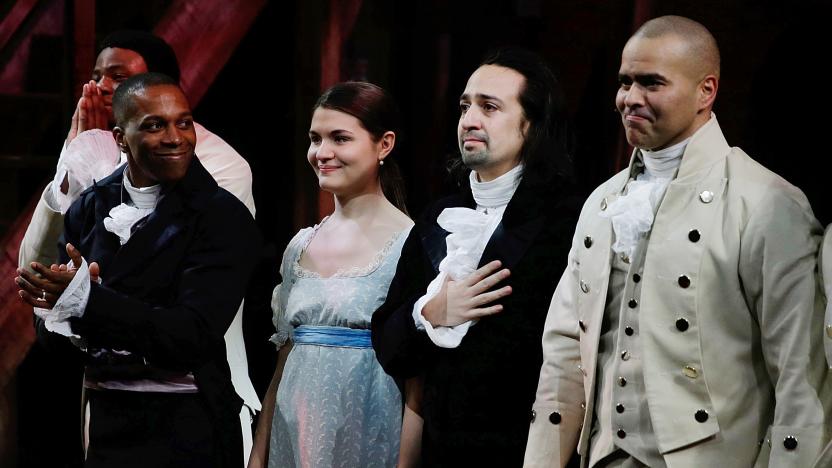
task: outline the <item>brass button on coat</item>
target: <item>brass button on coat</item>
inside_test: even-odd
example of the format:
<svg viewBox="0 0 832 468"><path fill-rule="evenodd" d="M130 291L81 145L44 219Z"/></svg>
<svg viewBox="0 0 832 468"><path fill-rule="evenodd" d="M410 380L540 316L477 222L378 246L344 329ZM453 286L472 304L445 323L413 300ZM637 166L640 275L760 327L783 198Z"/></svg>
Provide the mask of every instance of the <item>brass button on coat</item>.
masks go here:
<svg viewBox="0 0 832 468"><path fill-rule="evenodd" d="M626 432L621 428L620 427L617 431L617 434L618 438L623 439L626 437Z"/></svg>
<svg viewBox="0 0 832 468"><path fill-rule="evenodd" d="M632 327L628 326L626 326L624 330L624 331L627 336L631 336L634 334L634 330Z"/></svg>
<svg viewBox="0 0 832 468"><path fill-rule="evenodd" d="M685 275L681 275L678 279L678 283L680 287L684 288L688 288L690 285L690 278Z"/></svg>
<svg viewBox="0 0 832 468"><path fill-rule="evenodd" d="M634 273L636 274L633 274L633 281L636 283L640 282L641 278L641 275L637 274L639 273Z"/></svg>
<svg viewBox="0 0 832 468"><path fill-rule="evenodd" d="M682 371L684 375L688 377L693 379L698 377L698 370L694 367L689 365L684 367Z"/></svg>
<svg viewBox="0 0 832 468"><path fill-rule="evenodd" d="M798 441L797 440L794 436L790 435L786 437L785 438L783 444L785 449L791 451L796 449L798 445Z"/></svg>
<svg viewBox="0 0 832 468"><path fill-rule="evenodd" d="M706 410L701 409L697 411L696 412L694 416L696 421L700 423L703 423L707 421L709 417L709 416Z"/></svg>
<svg viewBox="0 0 832 468"><path fill-rule="evenodd" d="M629 300L628 305L629 308L636 308L638 304L638 302L635 298Z"/></svg>
<svg viewBox="0 0 832 468"><path fill-rule="evenodd" d="M714 196L713 192L706 190L702 191L699 195L700 201L706 204L713 202Z"/></svg>
<svg viewBox="0 0 832 468"><path fill-rule="evenodd" d="M630 358L630 354L628 350L625 350L621 352L621 359L625 361L629 360Z"/></svg>
<svg viewBox="0 0 832 468"><path fill-rule="evenodd" d="M627 382L627 380L623 377L619 377L618 380L618 384L621 388L622 387L626 386Z"/></svg>
<svg viewBox="0 0 832 468"><path fill-rule="evenodd" d="M624 412L625 410L624 405L619 403L619 404L616 405L616 412L620 414Z"/></svg>
<svg viewBox="0 0 832 468"><path fill-rule="evenodd" d="M689 327L689 322L684 318L678 318L675 323L676 329L684 333Z"/></svg>

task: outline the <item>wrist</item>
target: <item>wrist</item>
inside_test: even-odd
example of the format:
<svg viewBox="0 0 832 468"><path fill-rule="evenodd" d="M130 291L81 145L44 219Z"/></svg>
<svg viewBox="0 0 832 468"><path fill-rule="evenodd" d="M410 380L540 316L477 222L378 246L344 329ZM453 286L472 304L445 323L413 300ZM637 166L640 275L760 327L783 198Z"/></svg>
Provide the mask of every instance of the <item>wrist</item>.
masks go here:
<svg viewBox="0 0 832 468"><path fill-rule="evenodd" d="M434 298L428 301L423 307L421 311L421 315L434 327L441 326L438 319L438 315L436 304L435 306L436 296Z"/></svg>

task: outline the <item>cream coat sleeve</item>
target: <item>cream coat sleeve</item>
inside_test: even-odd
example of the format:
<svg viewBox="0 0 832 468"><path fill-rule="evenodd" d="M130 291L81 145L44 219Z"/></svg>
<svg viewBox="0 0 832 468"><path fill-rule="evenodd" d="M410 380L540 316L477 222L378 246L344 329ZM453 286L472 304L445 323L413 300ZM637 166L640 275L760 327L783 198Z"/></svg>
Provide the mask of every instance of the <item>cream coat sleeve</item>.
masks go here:
<svg viewBox="0 0 832 468"><path fill-rule="evenodd" d="M63 222L64 217L61 212L50 208L46 200L47 192L51 190L51 183L45 189L34 210L32 218L21 242L18 261L19 266L28 268L31 272L30 263L37 262L47 265L54 263L58 258L57 243L64 227Z"/></svg>
<svg viewBox="0 0 832 468"><path fill-rule="evenodd" d="M221 138L208 130L200 124L194 123L197 136L197 141L195 152L200 161L217 182L219 186L227 190L240 200L249 210L254 217L256 212L252 190L252 173L248 162L232 147Z"/></svg>
<svg viewBox="0 0 832 468"><path fill-rule="evenodd" d="M832 394L823 349L822 336L816 332L822 327L824 312L822 294L818 294L816 276L816 257L822 232L804 196L792 187L770 187L766 196L750 214L742 234L739 272L749 310L756 316L760 329L761 352L775 393L776 405L768 439L770 450L761 450L759 465L774 467L809 467L826 444Z"/></svg>
<svg viewBox="0 0 832 468"><path fill-rule="evenodd" d="M524 463L524 467L564 467L576 450L584 414L583 405L584 393L579 342L579 332L577 312L579 273L573 242L568 265L555 290L546 319L542 341L543 351L543 361L533 411Z"/></svg>

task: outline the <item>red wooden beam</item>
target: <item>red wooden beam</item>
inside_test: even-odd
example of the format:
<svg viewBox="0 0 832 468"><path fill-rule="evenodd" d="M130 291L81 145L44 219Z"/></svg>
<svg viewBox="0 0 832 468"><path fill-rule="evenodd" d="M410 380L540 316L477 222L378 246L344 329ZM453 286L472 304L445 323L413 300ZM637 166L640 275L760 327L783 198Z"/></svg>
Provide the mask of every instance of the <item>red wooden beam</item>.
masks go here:
<svg viewBox="0 0 832 468"><path fill-rule="evenodd" d="M12 280L16 275L19 247L28 226L36 204L40 197L41 191L37 191L26 208L17 219L0 242L0 307L0 390L4 387L28 351L35 338L33 323L33 314L32 307L22 301L18 295L16 286Z"/></svg>
<svg viewBox="0 0 832 468"><path fill-rule="evenodd" d="M321 67L320 87L322 91L343 80L342 73L342 53L344 44L348 39L352 31L362 4L362 0L329 0L329 16L325 25L324 36L321 45ZM334 212L334 199L332 194L319 189L318 200L318 209L319 219Z"/></svg>
<svg viewBox="0 0 832 468"><path fill-rule="evenodd" d="M91 70L93 70L96 58L95 53L96 48L95 39L95 0L74 0L74 25L73 29L74 49L74 60L73 79L75 96L76 100L80 98L83 83L90 80Z"/></svg>
<svg viewBox="0 0 832 468"><path fill-rule="evenodd" d="M37 0L18 0L5 17L0 23L0 50L4 49L14 34L32 12L32 11L37 4Z"/></svg>
<svg viewBox="0 0 832 468"><path fill-rule="evenodd" d="M174 0L153 32L168 42L176 52L182 72L181 85L192 106L195 107L213 82L251 26L267 0Z"/></svg>

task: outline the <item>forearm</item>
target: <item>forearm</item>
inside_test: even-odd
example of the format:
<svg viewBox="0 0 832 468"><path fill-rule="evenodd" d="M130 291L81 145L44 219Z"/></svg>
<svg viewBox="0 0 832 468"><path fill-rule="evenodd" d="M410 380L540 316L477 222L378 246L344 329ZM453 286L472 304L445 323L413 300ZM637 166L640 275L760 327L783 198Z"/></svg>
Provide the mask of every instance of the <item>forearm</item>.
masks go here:
<svg viewBox="0 0 832 468"><path fill-rule="evenodd" d="M399 468L412 467L416 467L420 466L421 456L421 445L423 425L423 419L421 415L421 407L423 391L423 379L419 377L408 379L405 383L405 405L404 409L400 443Z"/></svg>
<svg viewBox="0 0 832 468"><path fill-rule="evenodd" d="M165 368L192 371L207 362L214 359L224 345L224 335L236 312L236 305L218 295L205 296L201 302L179 302L165 307L155 306L100 285L94 284L91 290L87 307L82 317L71 319L73 331L87 340L91 347L125 350L142 356L148 363L159 366L163 363ZM239 300L243 296L241 292L233 296Z"/></svg>
<svg viewBox="0 0 832 468"><path fill-rule="evenodd" d="M276 396L285 363L292 346L290 342L280 348L278 352L278 357L275 372L262 402L262 410L259 415L249 464L249 468L258 468L266 466L268 459L268 448L271 435L271 430L276 404Z"/></svg>

